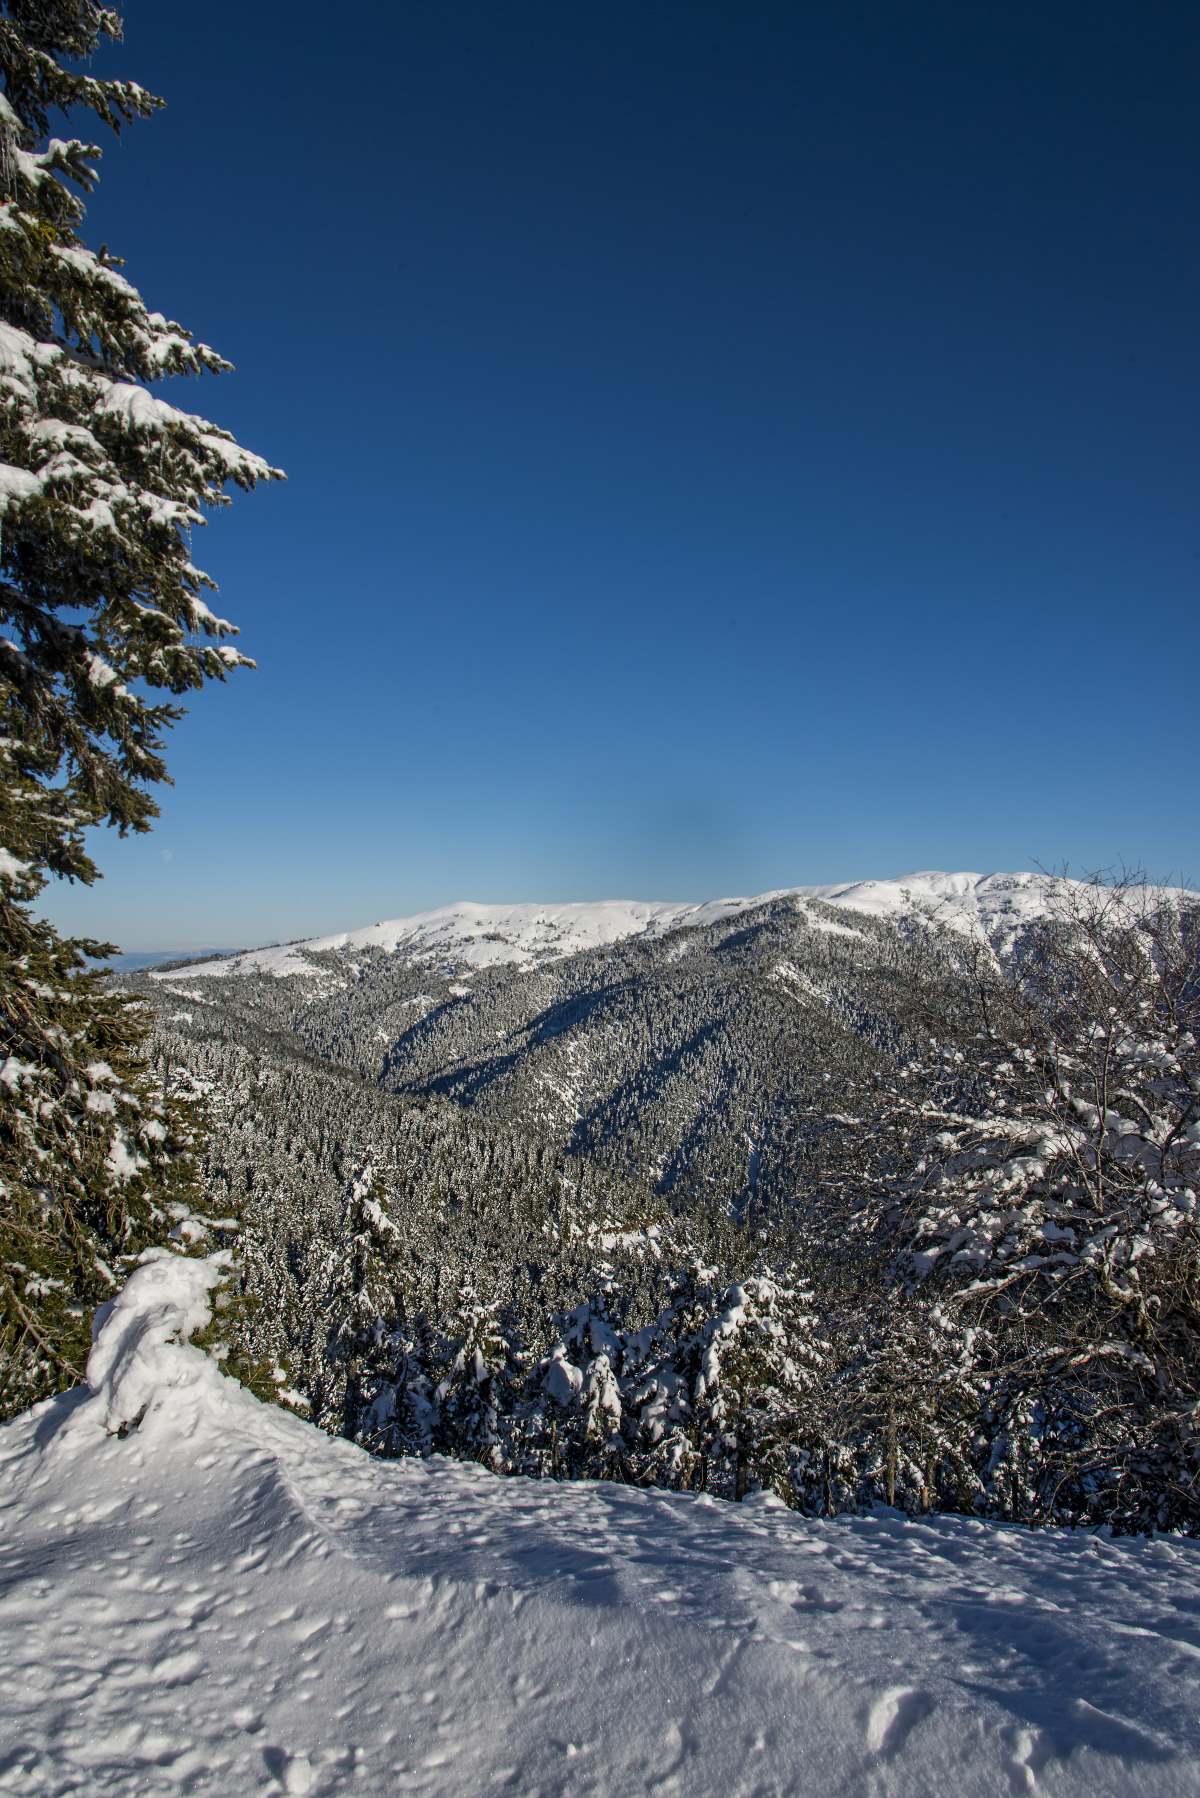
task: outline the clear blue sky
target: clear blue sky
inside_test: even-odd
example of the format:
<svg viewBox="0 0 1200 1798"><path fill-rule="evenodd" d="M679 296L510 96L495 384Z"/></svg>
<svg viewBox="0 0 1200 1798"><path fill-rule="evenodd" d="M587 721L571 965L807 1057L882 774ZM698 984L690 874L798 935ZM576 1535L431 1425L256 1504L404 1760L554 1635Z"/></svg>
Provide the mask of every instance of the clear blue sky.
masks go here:
<svg viewBox="0 0 1200 1798"><path fill-rule="evenodd" d="M272 0L216 11L131 0L124 46L103 59L166 95L170 107L110 150L87 232L120 253L151 304L182 320L238 363L236 375L172 392L289 470L289 486L238 497L196 544L260 669L201 696L175 735L160 827L146 840L101 842L102 885L47 895L56 921L139 948L233 945L354 925L458 898L696 897L910 869L1143 862L1154 875L1200 876L1196 794L1200 256L1196 228L1200 12L1194 4L704 3L320 5Z"/></svg>

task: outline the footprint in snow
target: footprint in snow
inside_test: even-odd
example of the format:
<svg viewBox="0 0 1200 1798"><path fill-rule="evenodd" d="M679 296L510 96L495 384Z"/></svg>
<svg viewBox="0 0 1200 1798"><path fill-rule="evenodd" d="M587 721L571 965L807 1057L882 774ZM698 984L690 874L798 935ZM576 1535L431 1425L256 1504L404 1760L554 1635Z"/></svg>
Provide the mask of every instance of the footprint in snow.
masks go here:
<svg viewBox="0 0 1200 1798"><path fill-rule="evenodd" d="M300 1795L310 1793L314 1782L313 1768L306 1754L291 1754L278 1747L268 1747L263 1752L263 1759L268 1770L286 1793Z"/></svg>
<svg viewBox="0 0 1200 1798"><path fill-rule="evenodd" d="M929 1694L916 1688L894 1686L886 1689L870 1705L866 1727L867 1746L873 1752L889 1758L899 1752L912 1729L933 1711L934 1704Z"/></svg>

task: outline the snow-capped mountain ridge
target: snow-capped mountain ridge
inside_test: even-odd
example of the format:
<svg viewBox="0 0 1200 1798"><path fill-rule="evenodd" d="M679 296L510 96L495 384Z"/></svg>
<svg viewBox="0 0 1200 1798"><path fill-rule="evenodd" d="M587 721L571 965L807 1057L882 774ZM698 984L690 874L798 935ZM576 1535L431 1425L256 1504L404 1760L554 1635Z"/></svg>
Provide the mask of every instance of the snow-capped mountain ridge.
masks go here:
<svg viewBox="0 0 1200 1798"><path fill-rule="evenodd" d="M419 914L189 966L187 977L245 974L297 975L315 972L310 954L378 950L457 971L502 965L529 966L636 937L660 938L679 928L708 925L772 902L791 899L814 929L838 931L854 929L830 917L827 907L892 919L923 918L978 936L1002 950L1022 927L1046 915L1056 893L1079 884L1058 876L1029 872L981 874L924 870L890 879L799 886L752 895L691 902L616 900L510 905L462 901Z"/></svg>

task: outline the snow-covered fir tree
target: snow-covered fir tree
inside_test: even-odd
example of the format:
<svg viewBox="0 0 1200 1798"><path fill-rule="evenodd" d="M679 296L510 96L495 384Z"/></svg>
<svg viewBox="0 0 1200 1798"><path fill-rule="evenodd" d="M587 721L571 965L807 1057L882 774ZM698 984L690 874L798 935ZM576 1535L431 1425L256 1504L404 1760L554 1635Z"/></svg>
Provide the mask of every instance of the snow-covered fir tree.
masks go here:
<svg viewBox="0 0 1200 1798"><path fill-rule="evenodd" d="M223 371L229 365L179 325L149 309L115 257L80 240L85 194L95 186L99 145L50 135L52 116L81 110L115 131L161 104L133 81L97 78L79 68L103 40L120 38L119 16L86 0L9 0L0 19L0 586L0 1078L6 1099L0 1124L0 1408L11 1409L78 1377L90 1310L134 1253L176 1228L174 1183L187 1183L193 1121L145 1072L139 1016L84 968L101 944L64 941L30 910L49 875L91 882L98 873L83 844L89 826L144 832L157 812L151 788L165 777L164 734L181 715L178 697L246 662L204 597L214 583L191 559L190 538L207 508L226 503L228 481L246 488L280 473L205 418L171 404L154 389L165 377Z"/></svg>

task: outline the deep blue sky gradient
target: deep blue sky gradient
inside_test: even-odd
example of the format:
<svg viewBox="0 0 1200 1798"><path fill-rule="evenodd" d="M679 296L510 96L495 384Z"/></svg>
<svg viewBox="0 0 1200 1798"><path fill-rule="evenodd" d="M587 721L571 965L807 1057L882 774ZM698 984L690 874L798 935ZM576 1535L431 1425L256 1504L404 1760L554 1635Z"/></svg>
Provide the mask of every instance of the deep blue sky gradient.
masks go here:
<svg viewBox="0 0 1200 1798"><path fill-rule="evenodd" d="M627 4L316 4L263 0L224 12L132 0L124 45L103 60L168 96L169 109L110 149L87 231L120 252L147 298L233 358L237 374L171 392L289 470L289 486L237 497L195 544L261 668L197 699L174 737L161 826L146 840L101 842L102 885L47 895L57 922L141 948L252 942L350 926L455 898L695 897L930 867L1145 864L1154 875L1200 876L1196 740L1200 256L1196 228L1200 11L1192 4Z"/></svg>

